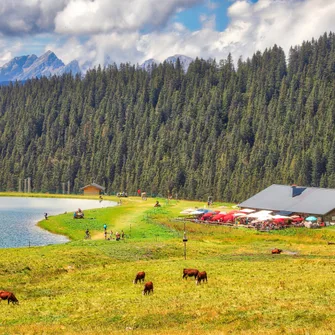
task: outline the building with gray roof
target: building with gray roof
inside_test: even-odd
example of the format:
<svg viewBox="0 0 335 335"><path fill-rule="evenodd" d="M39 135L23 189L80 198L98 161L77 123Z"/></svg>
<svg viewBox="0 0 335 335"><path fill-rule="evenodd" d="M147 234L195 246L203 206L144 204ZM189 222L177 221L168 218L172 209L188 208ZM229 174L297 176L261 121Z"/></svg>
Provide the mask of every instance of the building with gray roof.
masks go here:
<svg viewBox="0 0 335 335"><path fill-rule="evenodd" d="M293 185L291 186L274 184L239 204L240 207L245 208L250 208L260 210L269 210L278 212L297 213L304 215L322 216L324 221L335 221L335 189L331 189L311 187L305 187Z"/></svg>

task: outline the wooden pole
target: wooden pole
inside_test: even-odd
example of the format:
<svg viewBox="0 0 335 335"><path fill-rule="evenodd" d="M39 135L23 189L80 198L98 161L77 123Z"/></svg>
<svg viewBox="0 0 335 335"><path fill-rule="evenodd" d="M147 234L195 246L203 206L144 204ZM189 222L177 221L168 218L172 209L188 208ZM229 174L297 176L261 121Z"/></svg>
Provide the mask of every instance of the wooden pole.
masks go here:
<svg viewBox="0 0 335 335"><path fill-rule="evenodd" d="M28 193L31 193L31 177L28 177Z"/></svg>

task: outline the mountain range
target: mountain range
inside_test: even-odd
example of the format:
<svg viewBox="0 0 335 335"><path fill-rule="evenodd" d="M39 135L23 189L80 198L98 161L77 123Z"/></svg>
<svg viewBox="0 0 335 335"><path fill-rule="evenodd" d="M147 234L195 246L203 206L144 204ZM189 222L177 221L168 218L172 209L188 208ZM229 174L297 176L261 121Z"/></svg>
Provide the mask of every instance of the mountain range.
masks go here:
<svg viewBox="0 0 335 335"><path fill-rule="evenodd" d="M43 76L61 75L65 73L72 73L73 76L79 73L84 74L91 66L85 63L81 69L77 60L72 61L66 65L52 51L48 51L39 57L33 54L29 55L19 56L14 58L0 68L0 82L23 81L33 78L39 78ZM178 58L179 58L181 65L185 72L186 72L190 64L193 60L192 58L182 55L175 55L167 58L165 61L173 64L176 64ZM159 62L153 59L149 59L139 66L143 69L149 70L153 64L159 64ZM108 56L104 65L105 66L112 63Z"/></svg>
<svg viewBox="0 0 335 335"><path fill-rule="evenodd" d="M64 73L70 73L70 72L74 75L81 72L78 62L75 60L66 65L51 51L48 51L38 58L35 54L16 57L10 61L0 68L0 82L17 81L24 81L31 78L38 78L43 76L60 75Z"/></svg>

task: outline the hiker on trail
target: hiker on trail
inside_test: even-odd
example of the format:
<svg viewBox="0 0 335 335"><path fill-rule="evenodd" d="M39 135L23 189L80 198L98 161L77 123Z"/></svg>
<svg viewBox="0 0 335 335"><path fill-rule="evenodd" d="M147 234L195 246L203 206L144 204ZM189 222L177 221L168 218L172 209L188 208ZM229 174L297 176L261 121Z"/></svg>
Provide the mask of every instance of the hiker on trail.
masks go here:
<svg viewBox="0 0 335 335"><path fill-rule="evenodd" d="M107 234L107 224L104 224L103 226L104 228L104 230Z"/></svg>

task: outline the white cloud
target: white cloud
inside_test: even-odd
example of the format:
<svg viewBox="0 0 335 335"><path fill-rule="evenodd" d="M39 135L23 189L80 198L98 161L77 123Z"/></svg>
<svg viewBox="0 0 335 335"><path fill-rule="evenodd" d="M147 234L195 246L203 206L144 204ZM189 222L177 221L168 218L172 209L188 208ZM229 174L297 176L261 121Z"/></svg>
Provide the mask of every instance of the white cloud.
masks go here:
<svg viewBox="0 0 335 335"><path fill-rule="evenodd" d="M247 1L239 1L234 3L230 8L228 12L230 14L231 22L228 28L221 35L220 41L223 48L229 48L229 44L234 40L236 45L235 58L241 55L246 56L250 56L258 50L263 50L276 44L282 47L287 52L291 46L301 44L303 40L309 40L313 37L318 37L325 32L335 31L335 22L333 19L335 12L335 2L324 0L262 0L257 3L253 4Z"/></svg>
<svg viewBox="0 0 335 335"><path fill-rule="evenodd" d="M149 27L153 28L162 26L167 22L170 17L182 8L188 8L205 0L170 0L166 1L148 0L116 0L112 1L108 0L97 0L93 1L85 0L71 0L62 11L58 12L55 21L56 32L64 34L97 34L113 32L136 31Z"/></svg>
<svg viewBox="0 0 335 335"><path fill-rule="evenodd" d="M236 1L234 4L229 7L228 11L228 15L233 18L236 17L240 18L245 17L247 17L251 15L251 10L252 4L247 1L241 0L240 1Z"/></svg>
<svg viewBox="0 0 335 335"><path fill-rule="evenodd" d="M91 34L107 33L115 31L127 30L132 31L149 27L158 27L164 25L172 15L183 8L189 8L206 0L168 0L164 1L150 0L37 0L2 0L0 6L0 34L7 35L31 34L55 32L62 34Z"/></svg>
<svg viewBox="0 0 335 335"><path fill-rule="evenodd" d="M6 39L0 39L0 66L4 65L5 64L15 57L19 51L22 47L22 44L18 41L11 40L9 41Z"/></svg>
<svg viewBox="0 0 335 335"><path fill-rule="evenodd" d="M186 31L182 33L170 30L164 33L158 32L141 37L138 48L144 55L161 60L176 53L184 54L192 57L215 58L219 60L227 57L231 52L236 62L241 55L244 59L252 56L256 51L271 47L275 44L282 46L288 56L289 47L300 44L305 40L317 38L325 32L335 31L335 3L325 0L259 0L258 4L244 0L240 0L232 3L228 11L230 22L226 29L220 32L214 29L214 24L207 24L208 16L204 15L199 19L204 23L201 30L194 32Z"/></svg>
<svg viewBox="0 0 335 335"><path fill-rule="evenodd" d="M33 34L46 32L54 30L54 19L58 11L62 10L69 0L24 0L2 0L0 7L0 31L2 35L8 35Z"/></svg>

